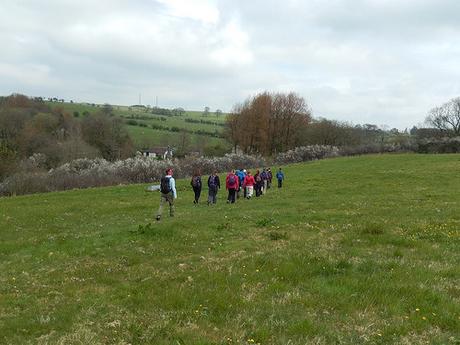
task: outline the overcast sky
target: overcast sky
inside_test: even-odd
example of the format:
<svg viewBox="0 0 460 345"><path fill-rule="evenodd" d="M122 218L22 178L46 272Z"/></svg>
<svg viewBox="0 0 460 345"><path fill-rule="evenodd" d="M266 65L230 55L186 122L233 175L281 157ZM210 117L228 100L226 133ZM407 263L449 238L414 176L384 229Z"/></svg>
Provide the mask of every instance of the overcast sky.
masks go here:
<svg viewBox="0 0 460 345"><path fill-rule="evenodd" d="M33 96L57 97L77 101L128 105L137 103L141 93L143 104L154 105L157 96L159 106L200 110L207 106L229 111L233 105L260 91L294 91L306 99L315 116L363 124L370 123L404 129L422 122L430 109L460 95L460 0L230 0L97 0L19 0L11 1L1 0L0 8L0 95L18 92Z"/></svg>

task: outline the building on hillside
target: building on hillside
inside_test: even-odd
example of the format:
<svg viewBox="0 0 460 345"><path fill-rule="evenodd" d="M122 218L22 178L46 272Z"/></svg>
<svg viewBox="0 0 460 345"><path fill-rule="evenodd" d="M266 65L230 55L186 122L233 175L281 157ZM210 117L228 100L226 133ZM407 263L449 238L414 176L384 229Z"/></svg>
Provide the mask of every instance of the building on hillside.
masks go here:
<svg viewBox="0 0 460 345"><path fill-rule="evenodd" d="M142 156L146 157L155 158L168 159L172 159L173 157L173 149L169 146L165 147L155 147L141 150Z"/></svg>

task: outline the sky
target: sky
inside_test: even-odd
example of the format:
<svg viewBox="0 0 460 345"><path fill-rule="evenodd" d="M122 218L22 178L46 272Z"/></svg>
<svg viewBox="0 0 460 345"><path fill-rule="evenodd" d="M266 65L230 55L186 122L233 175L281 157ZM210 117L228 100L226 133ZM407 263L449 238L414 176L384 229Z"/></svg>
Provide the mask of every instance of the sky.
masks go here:
<svg viewBox="0 0 460 345"><path fill-rule="evenodd" d="M202 110L206 106L226 112L249 97L263 91L280 92L294 92L305 99L314 116L358 124L368 123L403 129L422 124L430 109L460 95L460 1L454 0L244 0L97 0L20 0L10 1L2 0L0 6L0 95L20 93L30 96L56 97L81 102L129 105L140 103L165 107L181 107L192 110Z"/></svg>

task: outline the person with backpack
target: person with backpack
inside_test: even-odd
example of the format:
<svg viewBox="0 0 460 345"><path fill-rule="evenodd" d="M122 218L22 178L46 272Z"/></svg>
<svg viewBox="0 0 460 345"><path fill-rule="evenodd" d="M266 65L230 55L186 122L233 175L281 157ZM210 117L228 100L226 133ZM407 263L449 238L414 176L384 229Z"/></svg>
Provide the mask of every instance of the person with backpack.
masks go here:
<svg viewBox="0 0 460 345"><path fill-rule="evenodd" d="M267 171L268 179L268 183L267 187L268 189L271 188L272 181L273 177L271 170L271 168L268 168Z"/></svg>
<svg viewBox="0 0 460 345"><path fill-rule="evenodd" d="M267 192L268 186L268 176L266 168L265 170L264 168L261 174L262 184L262 194L265 194Z"/></svg>
<svg viewBox="0 0 460 345"><path fill-rule="evenodd" d="M254 176L255 183L254 187L255 189L256 197L259 197L262 193L262 189L263 183L260 172L261 171L257 170L255 175Z"/></svg>
<svg viewBox="0 0 460 345"><path fill-rule="evenodd" d="M283 173L281 168L279 168L279 170L276 175L276 177L278 181L278 188L282 188L282 183L285 178L284 173Z"/></svg>
<svg viewBox="0 0 460 345"><path fill-rule="evenodd" d="M246 196L246 191L244 187L243 189L244 180L246 176L246 170L244 169L240 169L237 174L239 181L239 187L240 187L238 191L238 197L242 196L241 195L241 191L243 191L243 194L245 198Z"/></svg>
<svg viewBox="0 0 460 345"><path fill-rule="evenodd" d="M202 187L201 174L199 170L196 170L193 175L191 181L191 185L193 189L194 193L194 199L193 203L196 204L198 204L201 193Z"/></svg>
<svg viewBox="0 0 460 345"><path fill-rule="evenodd" d="M252 197L254 189L255 182L254 178L251 174L250 171L247 171L246 176L243 183L243 188L245 188L246 194L245 198L249 199Z"/></svg>
<svg viewBox="0 0 460 345"><path fill-rule="evenodd" d="M217 193L221 186L219 176L218 176L216 171L215 171L209 176L208 181L208 189L209 187L208 196L208 205L212 204L216 204L217 200Z"/></svg>
<svg viewBox="0 0 460 345"><path fill-rule="evenodd" d="M163 205L168 202L170 209L170 217L174 217L174 200L177 199L177 193L175 184L175 180L173 177L173 171L170 167L166 172L165 176L162 177L160 181L160 190L161 194L160 201L160 205L157 213L156 220L160 221L162 215Z"/></svg>
<svg viewBox="0 0 460 345"><path fill-rule="evenodd" d="M234 170L233 170L227 175L226 180L226 190L227 188L229 194L228 195L227 203L235 203L236 197L236 193L239 188L239 183L238 176L236 175Z"/></svg>

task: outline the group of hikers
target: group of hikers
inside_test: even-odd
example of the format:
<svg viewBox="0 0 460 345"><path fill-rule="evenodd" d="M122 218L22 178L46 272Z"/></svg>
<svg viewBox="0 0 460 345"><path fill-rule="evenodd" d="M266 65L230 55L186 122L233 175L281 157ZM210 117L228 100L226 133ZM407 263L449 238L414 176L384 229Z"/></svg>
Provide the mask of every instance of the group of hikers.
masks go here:
<svg viewBox="0 0 460 345"><path fill-rule="evenodd" d="M245 169L237 170L233 170L228 173L225 180L225 187L228 192L227 203L235 203L237 199L242 198L250 199L254 196L259 197L264 194L271 188L273 176L270 168L264 168L261 173L258 169L254 175ZM160 182L160 193L161 191L160 204L156 218L158 222L161 218L164 204L168 203L170 210L170 216L174 217L174 201L177 197L177 193L172 169L168 169ZM208 194L207 205L217 204L217 195L221 187L220 179L216 170L207 178ZM198 204L202 192L203 184L201 173L198 169L193 175L190 183L194 192L194 198L193 203ZM275 177L278 183L278 188L282 188L282 185L285 178L283 171L280 167Z"/></svg>

